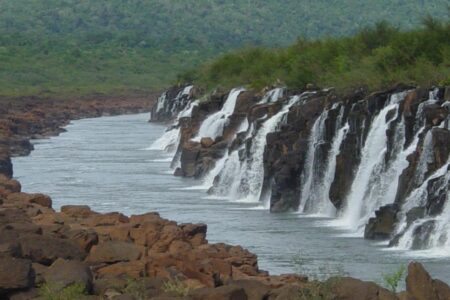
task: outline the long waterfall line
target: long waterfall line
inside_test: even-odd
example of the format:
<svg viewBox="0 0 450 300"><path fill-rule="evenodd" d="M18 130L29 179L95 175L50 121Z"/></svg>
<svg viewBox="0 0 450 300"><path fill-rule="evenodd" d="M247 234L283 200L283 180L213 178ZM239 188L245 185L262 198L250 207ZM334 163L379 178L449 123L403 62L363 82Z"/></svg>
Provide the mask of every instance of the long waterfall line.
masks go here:
<svg viewBox="0 0 450 300"><path fill-rule="evenodd" d="M346 198L344 208L340 217L336 220L334 224L345 229L353 231L358 235L362 235L364 226L367 220L367 216L373 212L373 208L366 202L370 199L366 198L368 192L367 188L373 176L379 177L384 167L385 157L387 150L387 137L386 132L392 122L398 117L399 109L399 103L404 99L405 93L392 94L388 103L378 114L372 122L362 151L361 160L349 192ZM388 119L389 113L395 110L395 114Z"/></svg>

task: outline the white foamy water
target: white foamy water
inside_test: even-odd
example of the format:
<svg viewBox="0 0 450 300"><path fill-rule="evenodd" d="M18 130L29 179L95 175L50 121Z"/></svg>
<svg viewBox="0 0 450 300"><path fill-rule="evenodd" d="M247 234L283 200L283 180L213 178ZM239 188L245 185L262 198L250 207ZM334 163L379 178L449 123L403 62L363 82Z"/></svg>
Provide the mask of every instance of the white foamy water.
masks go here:
<svg viewBox="0 0 450 300"><path fill-rule="evenodd" d="M239 94L245 90L241 88L231 90L227 99L223 105L221 110L207 117L202 123L200 127L199 131L197 135L193 140L200 141L200 139L208 137L214 139L218 137L223 135L224 128L228 121L229 116L234 112L235 107Z"/></svg>

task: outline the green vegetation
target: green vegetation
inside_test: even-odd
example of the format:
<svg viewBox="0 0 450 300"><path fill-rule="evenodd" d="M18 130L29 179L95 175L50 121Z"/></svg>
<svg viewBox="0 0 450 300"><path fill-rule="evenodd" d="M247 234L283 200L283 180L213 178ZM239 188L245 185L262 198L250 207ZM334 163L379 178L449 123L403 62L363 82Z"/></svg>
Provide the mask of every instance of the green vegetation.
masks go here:
<svg viewBox="0 0 450 300"><path fill-rule="evenodd" d="M432 18L425 18L423 28L405 32L399 30L384 22L379 23L375 26L364 30L352 37L330 38L315 41L299 40L293 45L283 49L250 48L227 54L193 72L185 73L179 80L193 81L205 87L210 88L220 85L227 87L245 84L258 88L278 83L292 87L301 88L310 83L325 87L331 86L342 89L362 85L372 89L388 86L399 82L415 84L450 84L450 22L442 22Z"/></svg>
<svg viewBox="0 0 450 300"><path fill-rule="evenodd" d="M333 291L336 285L339 281L339 277L333 277L323 282L317 281L313 281L304 286L299 292L297 300L330 300L337 299Z"/></svg>
<svg viewBox="0 0 450 300"><path fill-rule="evenodd" d="M362 27L372 25L381 20L386 20L402 29L411 29L419 24L421 15L429 14L441 19L445 18L448 2L444 0L422 1L387 0L371 1L287 0L282 3L274 0L261 1L253 0L118 0L41 0L37 1L21 0L1 0L0 5L0 95L18 96L25 95L78 95L96 93L123 94L133 92L139 93L164 86L175 80L176 74L200 65L207 59L229 50L247 46L283 47L295 41L299 35L307 39L328 36L347 36L353 34ZM273 56L273 50L246 50L243 55L266 58ZM260 66L255 66L253 72L264 72L269 66L267 62ZM296 72L298 61L294 61L288 73ZM389 49L384 49L378 56L390 56ZM345 67L346 60L342 60L335 63ZM422 68L429 68L429 64L423 63ZM296 46L303 47L304 41ZM264 81L267 75L258 80Z"/></svg>
<svg viewBox="0 0 450 300"><path fill-rule="evenodd" d="M387 274L383 275L383 279L386 287L394 293L398 292L397 291L398 286L400 282L403 278L405 274L406 269L407 268L403 265L399 267L397 271L396 271L391 274Z"/></svg>
<svg viewBox="0 0 450 300"><path fill-rule="evenodd" d="M180 297L187 296L190 290L184 283L177 279L176 279L169 281L165 282L162 288L163 291L168 293L172 293Z"/></svg>
<svg viewBox="0 0 450 300"><path fill-rule="evenodd" d="M47 300L78 300L83 298L86 294L85 289L83 284L74 284L64 288L57 284L52 284L46 283L39 288L39 295L42 299Z"/></svg>

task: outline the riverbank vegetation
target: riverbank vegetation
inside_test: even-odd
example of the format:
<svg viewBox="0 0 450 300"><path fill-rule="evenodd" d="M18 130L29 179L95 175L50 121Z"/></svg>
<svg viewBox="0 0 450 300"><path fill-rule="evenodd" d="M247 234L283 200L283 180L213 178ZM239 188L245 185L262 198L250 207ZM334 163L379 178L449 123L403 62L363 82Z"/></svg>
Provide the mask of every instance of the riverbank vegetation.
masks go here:
<svg viewBox="0 0 450 300"><path fill-rule="evenodd" d="M363 2L355 0L335 1L320 0L314 1L285 0L281 6L276 0L259 1L253 0L176 0L171 1L119 0L100 1L54 0L28 1L24 0L2 0L0 4L0 95L7 96L40 95L56 96L64 95L75 96L95 93L112 94L140 93L164 87L175 80L177 74L193 68L222 53L248 45L270 47L241 51L239 55L258 63L248 72L262 74L279 62L280 51L270 50L274 47L287 47L299 36L306 38L284 52L296 52L296 48L318 47L326 52L327 47L317 46L332 41L311 43L306 40L329 36L348 36L354 34L360 27L371 25L381 20L387 20L402 29L415 28L424 14L430 14L440 19L445 18L448 3L444 0L420 1L387 0ZM301 61L286 53L286 59L294 59L288 70L288 77L272 73L271 78L294 78L292 72L303 73L296 69ZM339 56L336 68L343 68L347 66L346 56ZM336 41L342 53L351 45ZM222 58L223 64L232 65L232 55ZM270 75L266 75L254 80L262 83ZM205 76L203 81L218 81L213 78ZM388 55L388 48L377 55ZM232 70L224 70L221 74L225 75ZM422 68L430 67L425 63ZM318 55L335 55L323 53Z"/></svg>
<svg viewBox="0 0 450 300"><path fill-rule="evenodd" d="M301 39L288 48L272 49L261 47L249 48L223 55L211 63L204 65L199 69L185 73L180 77L180 81L192 81L206 88L220 86L229 87L246 84L256 88L277 84L301 88L310 83L324 87L349 88L356 86L366 86L371 89L386 87L399 82L422 85L443 84L450 84L450 22L437 20L428 16L423 22L423 28L404 32L382 21L375 26L364 30L351 37L331 38L312 41Z"/></svg>

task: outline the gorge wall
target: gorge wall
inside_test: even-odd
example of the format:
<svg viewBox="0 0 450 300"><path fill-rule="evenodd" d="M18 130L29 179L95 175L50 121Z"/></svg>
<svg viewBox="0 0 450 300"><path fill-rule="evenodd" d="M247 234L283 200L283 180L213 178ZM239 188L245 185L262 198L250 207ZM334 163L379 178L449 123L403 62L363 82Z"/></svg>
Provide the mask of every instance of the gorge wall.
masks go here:
<svg viewBox="0 0 450 300"><path fill-rule="evenodd" d="M432 249L450 246L449 160L450 150L450 87L427 88L399 85L389 90L373 93L361 89L347 95L340 95L332 89L296 91L280 87L260 92L250 91L240 88L229 91L216 91L204 97L194 86L173 87L162 95L152 110L151 121L172 122L165 134L152 147L174 153L172 165L175 175L198 178L208 188L209 193L240 201L253 202L274 212L291 211L334 218L333 224L369 239L389 240L391 246L409 249Z"/></svg>

